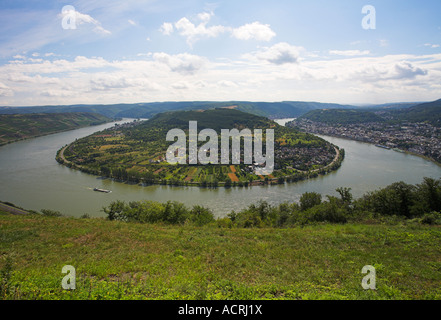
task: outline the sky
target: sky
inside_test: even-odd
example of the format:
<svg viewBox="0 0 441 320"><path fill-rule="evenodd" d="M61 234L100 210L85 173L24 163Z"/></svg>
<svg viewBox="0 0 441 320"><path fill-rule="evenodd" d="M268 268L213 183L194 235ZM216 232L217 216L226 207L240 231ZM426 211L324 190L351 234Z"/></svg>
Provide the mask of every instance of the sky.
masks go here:
<svg viewBox="0 0 441 320"><path fill-rule="evenodd" d="M136 103L171 101L310 101L361 105L400 102L433 101L441 98L441 0L386 0L275 0L271 1L251 0L209 2L196 0L128 0L124 1L102 0L53 1L21 0L1 0L0 5L0 106Z"/></svg>

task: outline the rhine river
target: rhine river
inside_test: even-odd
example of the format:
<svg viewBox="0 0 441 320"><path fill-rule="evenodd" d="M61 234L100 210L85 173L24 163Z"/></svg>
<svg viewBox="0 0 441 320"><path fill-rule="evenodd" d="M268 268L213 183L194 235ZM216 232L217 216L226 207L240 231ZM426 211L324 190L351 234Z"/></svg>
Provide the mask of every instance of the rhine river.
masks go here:
<svg viewBox="0 0 441 320"><path fill-rule="evenodd" d="M265 200L272 204L278 204L284 202L296 202L304 192L317 192L323 195L337 195L335 189L341 187L351 187L354 197L359 197L366 193L399 181L414 184L420 183L424 177L441 178L441 167L419 157L380 148L369 144L331 137L321 137L346 150L346 157L340 169L334 173L314 179L285 185L224 189L204 189L196 187L139 186L120 183L79 172L60 165L55 160L56 150L75 140L114 125L114 123L79 129L18 142L0 147L0 200L10 202L26 209L38 210L47 209L57 210L66 215L78 217L86 213L93 217L101 217L105 216L101 209L116 200L130 201L145 200L164 202L169 200L182 202L189 206L199 204L211 208L217 217L222 217L234 210L238 211L260 200ZM112 190L109 194L94 192L94 187ZM283 124L284 120L277 121Z"/></svg>

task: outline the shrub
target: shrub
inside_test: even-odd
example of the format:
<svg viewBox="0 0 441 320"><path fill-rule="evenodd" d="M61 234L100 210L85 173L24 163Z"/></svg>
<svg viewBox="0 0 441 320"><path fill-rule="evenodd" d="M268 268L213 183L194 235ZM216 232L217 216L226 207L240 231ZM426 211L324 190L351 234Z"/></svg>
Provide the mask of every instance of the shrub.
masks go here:
<svg viewBox="0 0 441 320"><path fill-rule="evenodd" d="M56 211L48 209L42 209L41 212L44 216L59 217L63 215L58 211Z"/></svg>
<svg viewBox="0 0 441 320"><path fill-rule="evenodd" d="M433 212L431 213L427 213L422 217L421 222L422 224L435 225L441 225L441 213L437 212Z"/></svg>
<svg viewBox="0 0 441 320"><path fill-rule="evenodd" d="M302 195L300 199L300 207L302 211L305 211L316 206L320 204L322 200L321 201L322 196L319 194L315 192L307 192Z"/></svg>
<svg viewBox="0 0 441 320"><path fill-rule="evenodd" d="M197 205L195 206L194 206L190 212L190 221L196 225L197 226L202 226L210 223L215 221L215 219L213 213L210 209Z"/></svg>

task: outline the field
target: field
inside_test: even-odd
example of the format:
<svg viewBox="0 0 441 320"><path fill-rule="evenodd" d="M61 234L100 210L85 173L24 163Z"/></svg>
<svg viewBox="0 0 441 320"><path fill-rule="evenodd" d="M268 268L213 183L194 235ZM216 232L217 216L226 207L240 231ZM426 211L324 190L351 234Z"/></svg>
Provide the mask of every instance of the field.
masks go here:
<svg viewBox="0 0 441 320"><path fill-rule="evenodd" d="M16 216L0 212L0 252L1 298L6 299L192 299L289 299L441 299L441 233L439 228L401 222L394 225L379 224L315 225L285 229L272 228L246 229L222 227L218 222L202 227L138 224L87 218L49 217L38 215ZM364 265L373 265L377 272L377 290L362 290L361 283L364 276L361 272ZM65 264L76 267L76 291L62 290L61 281L65 275L61 271Z"/></svg>
<svg viewBox="0 0 441 320"><path fill-rule="evenodd" d="M308 178L308 174L324 174L338 169L344 157L338 157L342 152L323 139L296 130L283 127L268 119L245 113L232 109L216 109L214 110L181 112L160 114L145 122L135 122L112 128L75 141L66 149L59 150L57 160L64 165L93 174L136 183L179 185L195 185L205 187L236 186L245 187L251 184L282 183L289 179L297 181ZM178 165L169 165L166 155L167 149L173 144L165 139L170 129L180 128L184 133L188 131L189 121L197 121L199 128L211 128L218 133L217 142L218 147L220 142L219 133L225 128L242 130L246 128L253 129L275 129L275 154L274 173L267 179L256 174L257 164L245 163L243 158L240 165L219 164L205 165L200 163L189 165L188 158ZM203 144L200 140L197 148L202 148ZM185 147L185 156L190 151ZM219 153L217 163L221 163Z"/></svg>

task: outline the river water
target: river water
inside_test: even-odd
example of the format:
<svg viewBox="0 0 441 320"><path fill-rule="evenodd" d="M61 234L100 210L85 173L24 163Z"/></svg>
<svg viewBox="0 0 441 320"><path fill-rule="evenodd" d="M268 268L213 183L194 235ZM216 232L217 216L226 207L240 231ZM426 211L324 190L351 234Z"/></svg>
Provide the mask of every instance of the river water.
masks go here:
<svg viewBox="0 0 441 320"><path fill-rule="evenodd" d="M74 140L115 125L111 123L94 127L89 127L18 142L0 147L0 200L11 202L26 209L40 210L45 209L57 210L66 215L78 217L86 213L93 217L105 216L101 208L116 200L132 201L139 200L149 200L163 202L170 200L180 201L189 206L200 204L211 208L217 217L222 217L234 210L239 210L259 200L265 200L272 204L298 201L303 193L314 191L326 195L337 195L335 189L339 187L351 187L354 197L359 197L368 191L372 191L398 181L416 184L421 182L424 177L441 178L441 167L419 157L379 148L369 144L331 137L321 137L346 150L346 157L339 171L314 179L286 185L225 189L205 189L194 187L140 186L121 183L82 173L60 165L54 160L57 150ZM109 194L92 191L95 187L113 190ZM287 120L278 120L282 125Z"/></svg>

